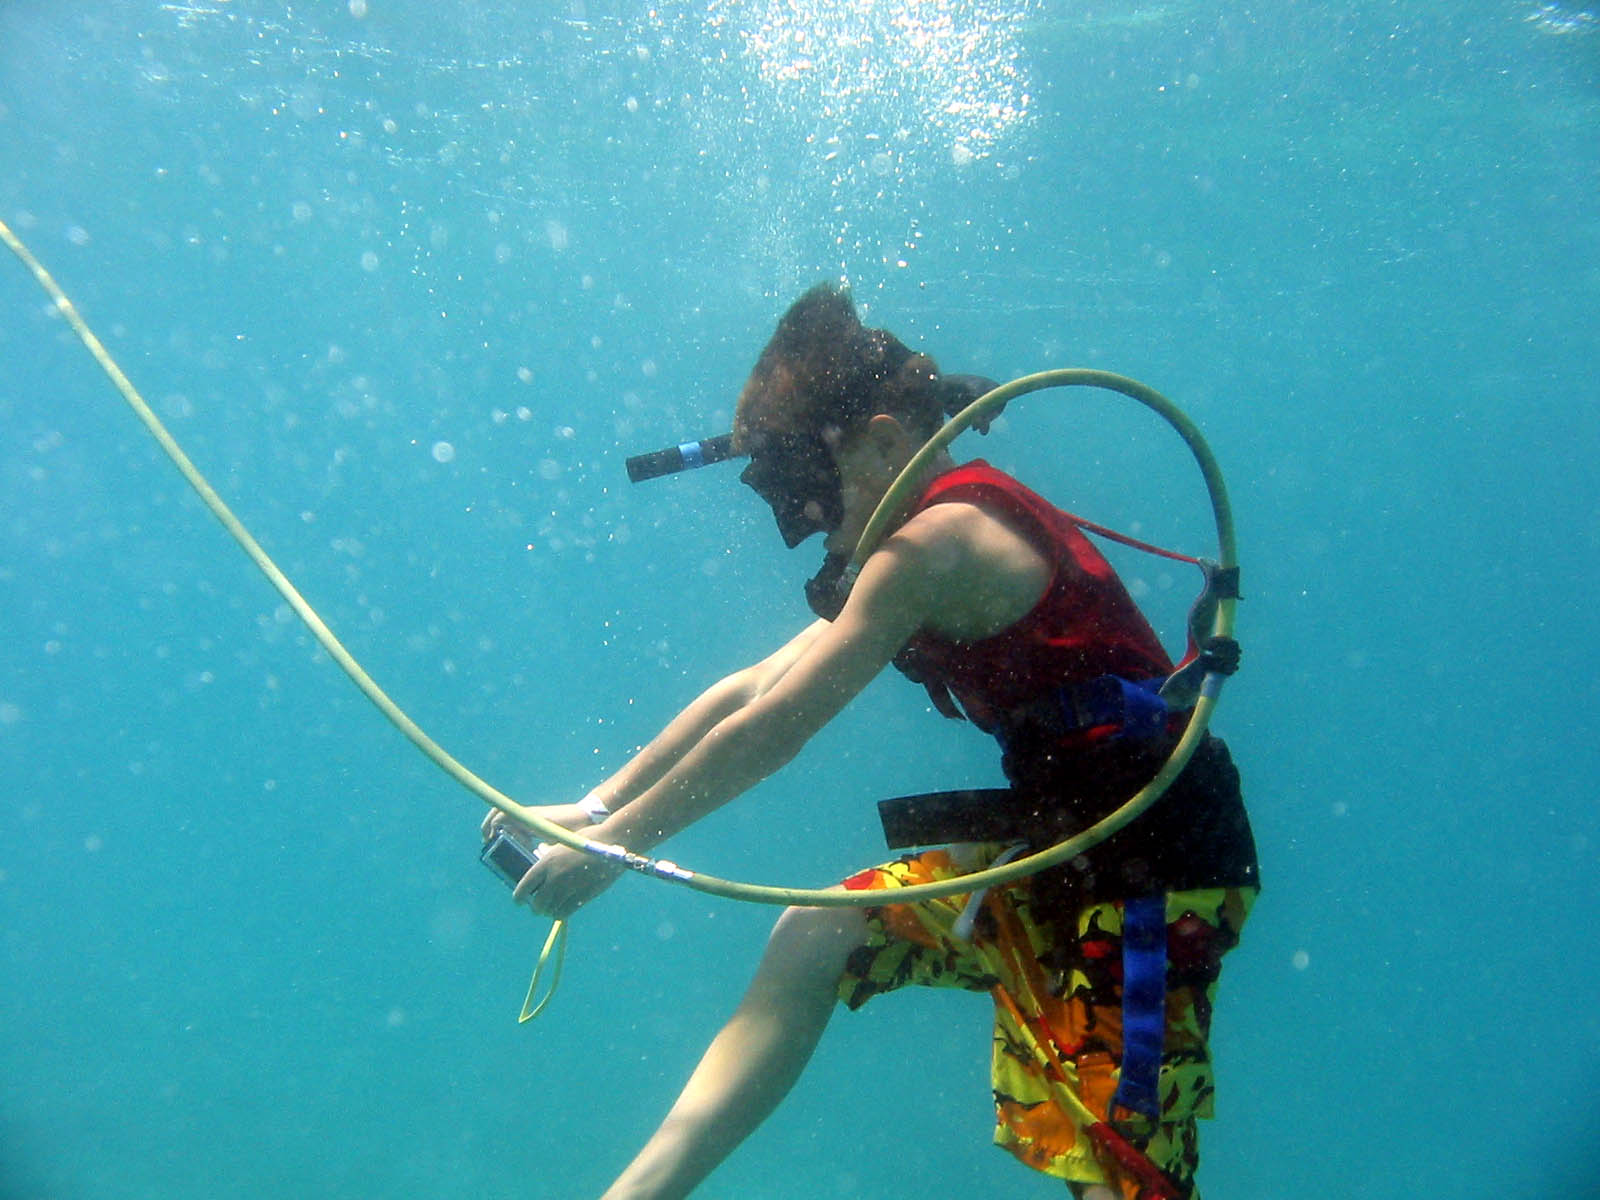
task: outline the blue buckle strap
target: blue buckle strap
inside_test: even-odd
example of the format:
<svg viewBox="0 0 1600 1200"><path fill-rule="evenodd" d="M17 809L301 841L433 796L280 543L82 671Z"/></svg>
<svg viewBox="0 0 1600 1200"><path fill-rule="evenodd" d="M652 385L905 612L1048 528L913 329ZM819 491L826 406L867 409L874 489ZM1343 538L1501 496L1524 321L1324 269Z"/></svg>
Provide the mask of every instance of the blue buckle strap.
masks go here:
<svg viewBox="0 0 1600 1200"><path fill-rule="evenodd" d="M1162 678L1135 682L1108 673L1083 684L1062 687L1058 691L1063 722L1067 731L1110 725L1119 726L1116 738L1155 738L1165 732L1170 709L1159 694Z"/></svg>
<svg viewBox="0 0 1600 1200"><path fill-rule="evenodd" d="M1123 982L1122 994L1123 1050L1119 1083L1112 1101L1113 1114L1117 1106L1153 1121L1159 1121L1159 1074L1164 1040L1166 951L1165 892L1124 901L1122 940Z"/></svg>

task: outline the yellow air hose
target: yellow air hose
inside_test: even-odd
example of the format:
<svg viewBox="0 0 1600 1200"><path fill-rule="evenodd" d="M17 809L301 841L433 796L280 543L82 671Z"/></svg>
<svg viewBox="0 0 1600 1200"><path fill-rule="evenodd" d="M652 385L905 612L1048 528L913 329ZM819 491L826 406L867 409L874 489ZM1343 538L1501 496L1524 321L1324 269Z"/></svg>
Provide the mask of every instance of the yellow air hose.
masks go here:
<svg viewBox="0 0 1600 1200"><path fill-rule="evenodd" d="M480 800L528 825L543 839L596 855L649 875L678 882L702 892L731 899L785 906L864 907L883 903L882 895L835 886L821 889L768 886L735 881L693 871L570 832L499 791L454 758L401 709L366 672L213 489L112 358L50 274L2 220L0 238L26 266L121 395L207 507L306 625L314 637L364 694L423 754ZM859 566L911 504L933 457L973 422L1025 393L1053 387L1093 387L1119 392L1156 411L1178 431L1196 457L1208 488L1217 528L1221 568L1237 566L1232 520L1220 470L1197 428L1178 408L1153 389L1126 377L1096 370L1062 369L1022 377L988 392L950 420L913 458L882 499L862 535L852 560ZM1013 881L1079 855L1114 834L1154 804L1183 769L1203 737L1220 689L1221 675L1208 675L1183 735L1156 776L1116 811L1064 841L1038 853L955 879L895 890L897 904L969 892ZM1219 602L1211 633L1221 638L1233 635L1235 599L1225 595ZM544 949L558 951L559 921Z"/></svg>

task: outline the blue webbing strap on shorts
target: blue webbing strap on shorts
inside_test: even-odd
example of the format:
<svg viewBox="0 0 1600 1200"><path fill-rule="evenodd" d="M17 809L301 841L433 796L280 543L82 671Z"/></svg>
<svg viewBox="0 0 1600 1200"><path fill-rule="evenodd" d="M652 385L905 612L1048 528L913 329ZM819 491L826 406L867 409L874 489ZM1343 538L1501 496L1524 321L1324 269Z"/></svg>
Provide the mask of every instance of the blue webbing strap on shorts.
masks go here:
<svg viewBox="0 0 1600 1200"><path fill-rule="evenodd" d="M1159 1118L1159 1075L1164 1036L1166 949L1165 893L1158 893L1124 901L1122 940L1123 974L1123 1051L1119 1083L1112 1102L1113 1112L1117 1106L1157 1122Z"/></svg>

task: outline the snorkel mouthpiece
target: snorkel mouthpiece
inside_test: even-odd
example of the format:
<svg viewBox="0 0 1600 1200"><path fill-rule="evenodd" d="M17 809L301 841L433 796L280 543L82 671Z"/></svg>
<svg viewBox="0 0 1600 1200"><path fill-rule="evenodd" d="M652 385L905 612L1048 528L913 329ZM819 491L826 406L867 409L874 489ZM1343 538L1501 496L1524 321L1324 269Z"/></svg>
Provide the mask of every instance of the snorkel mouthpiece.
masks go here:
<svg viewBox="0 0 1600 1200"><path fill-rule="evenodd" d="M856 571L851 569L850 555L834 552L826 555L820 569L805 585L805 594L808 606L816 616L831 622L839 616L853 584Z"/></svg>

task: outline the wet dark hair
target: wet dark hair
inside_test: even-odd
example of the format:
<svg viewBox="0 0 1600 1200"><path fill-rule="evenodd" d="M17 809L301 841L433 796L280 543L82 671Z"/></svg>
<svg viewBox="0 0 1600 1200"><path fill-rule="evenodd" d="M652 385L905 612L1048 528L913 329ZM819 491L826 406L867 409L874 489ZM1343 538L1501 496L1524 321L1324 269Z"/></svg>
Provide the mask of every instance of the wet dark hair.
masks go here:
<svg viewBox="0 0 1600 1200"><path fill-rule="evenodd" d="M760 454L764 444L775 438L833 439L846 434L878 412L887 413L905 422L912 431L928 436L938 429L943 414L937 366L931 358L911 351L889 331L863 327L847 290L824 282L809 289L784 314L741 391L734 419L734 452Z"/></svg>

